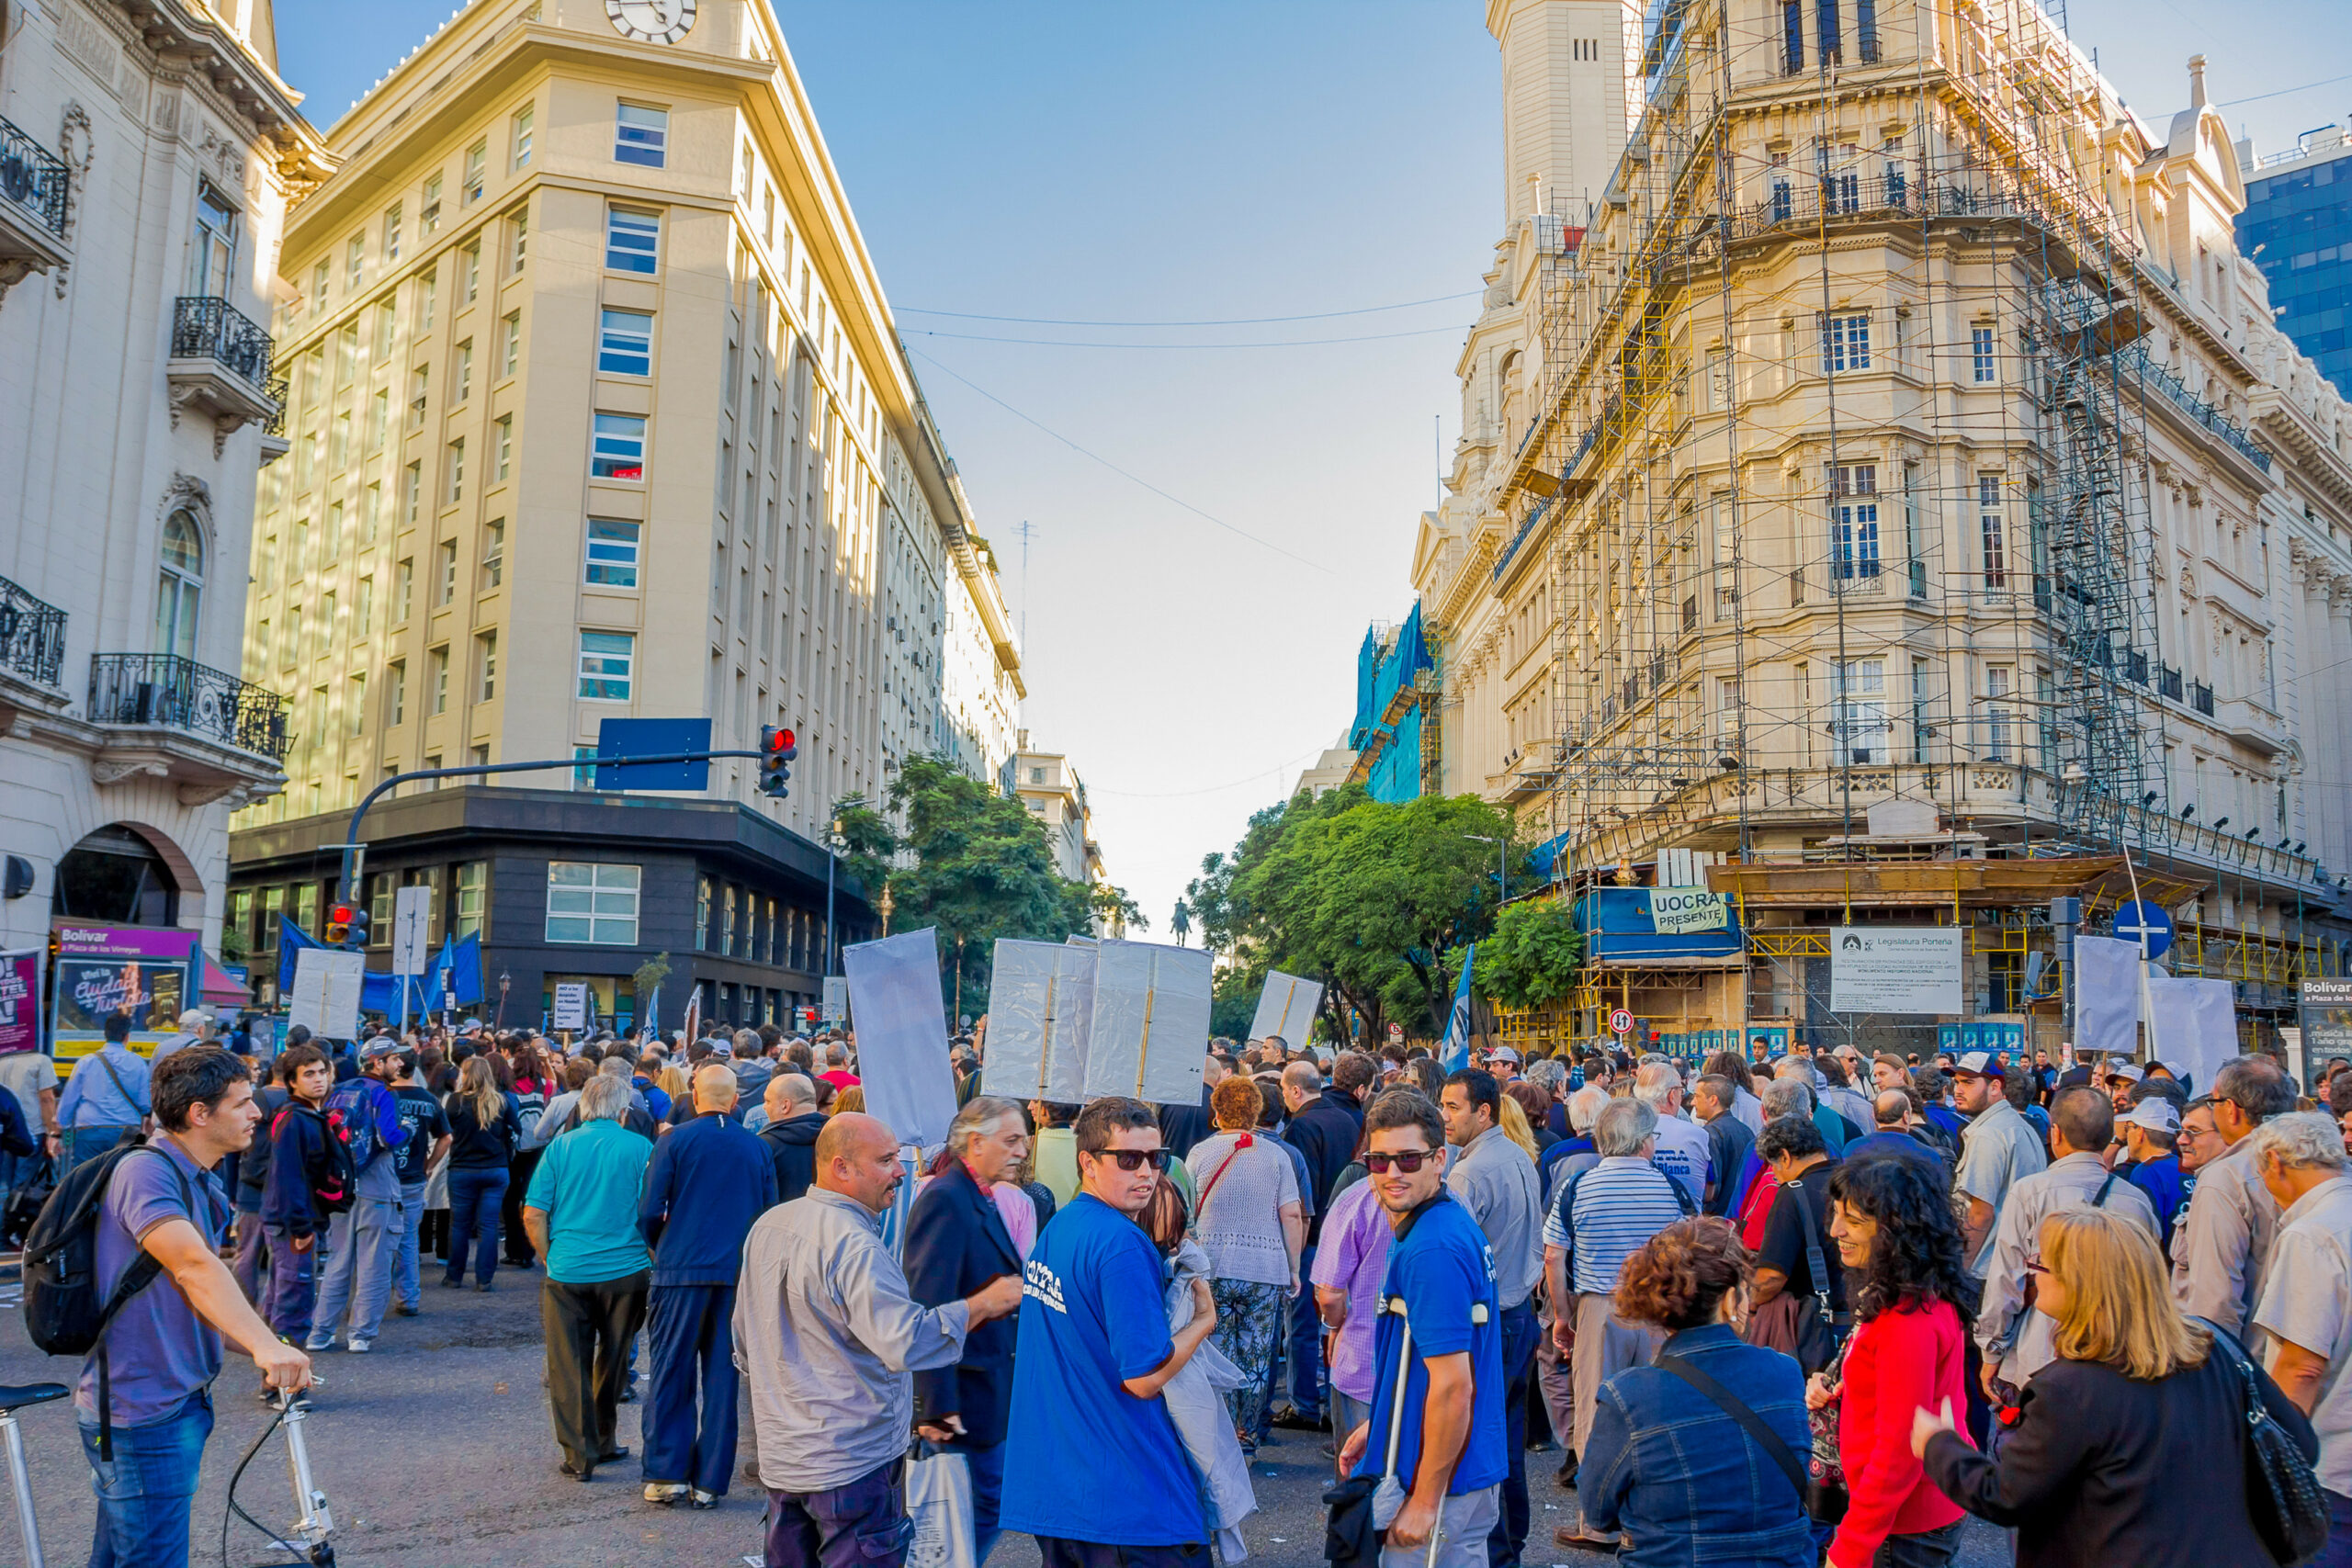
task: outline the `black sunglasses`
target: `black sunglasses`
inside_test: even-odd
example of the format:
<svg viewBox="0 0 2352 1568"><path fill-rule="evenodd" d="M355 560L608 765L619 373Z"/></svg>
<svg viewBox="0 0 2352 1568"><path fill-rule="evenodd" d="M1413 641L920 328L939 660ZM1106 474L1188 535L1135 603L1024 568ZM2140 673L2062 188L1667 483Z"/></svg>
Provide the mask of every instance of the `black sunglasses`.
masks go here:
<svg viewBox="0 0 2352 1568"><path fill-rule="evenodd" d="M1156 1171L1165 1171L1172 1161L1171 1152L1164 1148L1150 1150L1119 1149L1100 1151L1092 1157L1115 1161L1121 1171L1136 1172L1148 1163Z"/></svg>
<svg viewBox="0 0 2352 1568"><path fill-rule="evenodd" d="M1419 1172L1427 1161L1441 1157L1435 1151L1404 1151L1394 1153L1368 1153L1363 1156L1363 1163L1368 1172L1374 1174L1386 1174L1392 1167L1404 1173L1410 1174Z"/></svg>

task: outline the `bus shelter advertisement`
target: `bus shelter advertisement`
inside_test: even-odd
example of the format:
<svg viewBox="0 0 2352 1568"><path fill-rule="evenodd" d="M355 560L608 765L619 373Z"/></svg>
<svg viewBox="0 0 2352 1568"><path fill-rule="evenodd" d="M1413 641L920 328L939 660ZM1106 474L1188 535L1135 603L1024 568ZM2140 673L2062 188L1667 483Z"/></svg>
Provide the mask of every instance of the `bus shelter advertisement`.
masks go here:
<svg viewBox="0 0 2352 1568"><path fill-rule="evenodd" d="M115 1013L127 1013L131 1022L130 1048L150 1055L158 1043L177 1034L177 1018L196 995L200 979L198 935L187 930L69 926L58 927L51 1023L52 1054L62 1065L95 1052L102 1045L105 1020Z"/></svg>

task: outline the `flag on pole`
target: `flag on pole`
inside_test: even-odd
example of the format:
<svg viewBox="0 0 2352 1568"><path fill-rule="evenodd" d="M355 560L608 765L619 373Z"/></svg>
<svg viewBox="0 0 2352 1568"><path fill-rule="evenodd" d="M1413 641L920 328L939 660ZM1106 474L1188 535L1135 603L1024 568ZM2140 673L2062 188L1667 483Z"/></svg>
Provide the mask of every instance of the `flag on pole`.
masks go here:
<svg viewBox="0 0 2352 1568"><path fill-rule="evenodd" d="M1449 1073L1469 1066L1469 1041L1472 1024L1472 976L1476 946L1475 942L1466 950L1450 1014L1446 1033L1438 1055L1441 1065Z"/></svg>
<svg viewBox="0 0 2352 1568"><path fill-rule="evenodd" d="M682 1039L684 1043L690 1045L698 1038L701 1028L701 995L698 984L690 986L684 1011Z"/></svg>
<svg viewBox="0 0 2352 1568"><path fill-rule="evenodd" d="M641 1042L650 1044L659 1040L659 1010L660 987L656 984L648 998L640 1024L639 1037Z"/></svg>

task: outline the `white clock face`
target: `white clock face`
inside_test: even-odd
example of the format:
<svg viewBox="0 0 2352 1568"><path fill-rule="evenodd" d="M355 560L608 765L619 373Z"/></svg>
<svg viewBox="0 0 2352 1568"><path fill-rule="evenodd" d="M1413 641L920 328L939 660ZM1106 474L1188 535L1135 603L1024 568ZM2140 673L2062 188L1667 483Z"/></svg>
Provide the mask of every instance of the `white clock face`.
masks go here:
<svg viewBox="0 0 2352 1568"><path fill-rule="evenodd" d="M608 17L616 32L637 41L673 44L687 35L695 23L696 0L605 0Z"/></svg>

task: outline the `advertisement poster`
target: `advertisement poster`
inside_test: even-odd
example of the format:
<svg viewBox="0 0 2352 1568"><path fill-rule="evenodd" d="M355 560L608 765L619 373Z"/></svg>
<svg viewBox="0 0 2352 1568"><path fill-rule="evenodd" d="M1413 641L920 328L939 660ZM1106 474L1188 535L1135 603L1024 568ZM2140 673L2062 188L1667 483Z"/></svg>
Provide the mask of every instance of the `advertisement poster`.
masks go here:
<svg viewBox="0 0 2352 1568"><path fill-rule="evenodd" d="M43 952L36 950L0 952L0 1055L35 1050L40 1046L39 993Z"/></svg>
<svg viewBox="0 0 2352 1568"><path fill-rule="evenodd" d="M1962 980L1965 931L1958 927L1841 927L1831 933L1831 1010L1840 1012L1958 1015L1962 1010ZM1963 1036L1963 1049L1980 1048L1980 1042Z"/></svg>
<svg viewBox="0 0 2352 1568"><path fill-rule="evenodd" d="M2352 979L2338 977L2307 977L2300 985L2300 1050L2290 1063L2300 1082L2307 1085L2316 1081L2317 1070L2334 1057L2352 1058Z"/></svg>
<svg viewBox="0 0 2352 1568"><path fill-rule="evenodd" d="M149 1055L159 1042L175 1035L177 1016L196 995L198 933L173 929L64 925L56 930L58 950L51 1008L53 1053L62 1065L99 1048L105 1020L115 1012L126 1012L131 1020L131 1048Z"/></svg>

